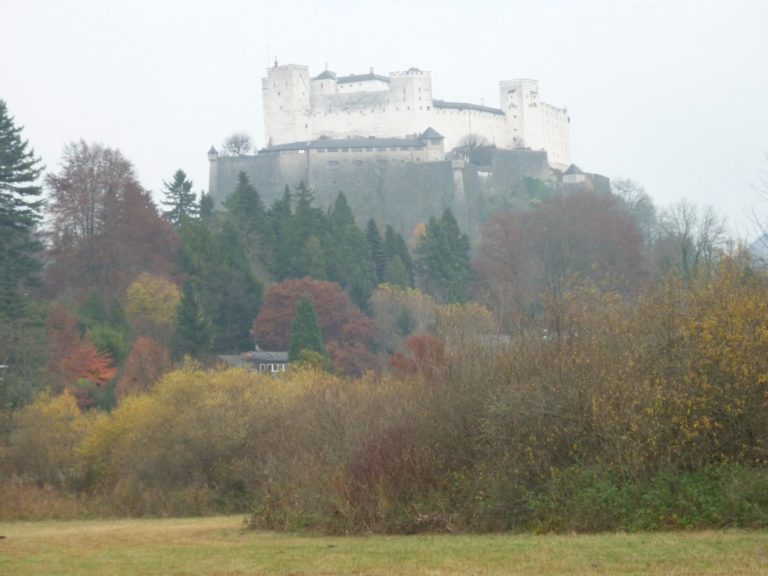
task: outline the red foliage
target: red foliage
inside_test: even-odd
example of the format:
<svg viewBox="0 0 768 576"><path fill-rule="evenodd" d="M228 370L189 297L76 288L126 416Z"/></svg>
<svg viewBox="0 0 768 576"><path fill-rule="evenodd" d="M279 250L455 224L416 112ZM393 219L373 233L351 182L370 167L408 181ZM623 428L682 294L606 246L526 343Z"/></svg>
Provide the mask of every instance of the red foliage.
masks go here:
<svg viewBox="0 0 768 576"><path fill-rule="evenodd" d="M149 337L139 337L134 343L124 365L123 373L116 387L116 394L120 398L134 392L142 392L147 390L166 372L171 368L172 365L168 349Z"/></svg>
<svg viewBox="0 0 768 576"><path fill-rule="evenodd" d="M347 295L339 285L332 282L316 280L307 277L303 279L292 279L270 286L265 295L262 308L253 325L253 333L257 343L264 349L287 350L290 342L291 326L295 316L297 302L302 295L308 294L312 299L327 350L336 369L345 373L358 374L375 367L375 359L367 349L372 341L374 330L373 322L351 303Z"/></svg>
<svg viewBox="0 0 768 576"><path fill-rule="evenodd" d="M418 334L410 337L404 342L405 352L398 352L390 358L390 366L396 376L401 378L417 374L421 375L427 380L431 379L439 368L445 364L445 344L440 338L427 334Z"/></svg>
<svg viewBox="0 0 768 576"><path fill-rule="evenodd" d="M179 243L174 228L160 217L149 193L143 189L137 180L132 166L119 151L82 142L67 146L60 175L50 174L46 179L51 196L49 205L53 231L52 262L48 270L48 283L53 295L69 290L78 298L94 290L106 299L119 297L131 281L142 271L163 277L169 274Z"/></svg>

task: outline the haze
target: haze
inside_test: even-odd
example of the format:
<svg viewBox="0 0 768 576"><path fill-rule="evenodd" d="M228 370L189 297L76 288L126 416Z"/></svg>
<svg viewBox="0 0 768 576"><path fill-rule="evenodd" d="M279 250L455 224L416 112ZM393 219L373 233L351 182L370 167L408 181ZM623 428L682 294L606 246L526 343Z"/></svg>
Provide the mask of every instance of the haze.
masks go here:
<svg viewBox="0 0 768 576"><path fill-rule="evenodd" d="M0 95L49 169L57 170L64 144L81 138L119 148L135 165L142 184L157 194L176 169L186 170L199 190L208 188L207 149L237 130L249 133L258 147L264 146L260 81L269 62L307 64L314 76L327 65L341 75L373 69L384 74L414 66L431 71L435 98L497 105L499 80L517 77L539 78L543 100L570 109L572 158L581 168L613 177L630 177L643 185L661 207L683 198L713 206L729 220L733 234L753 236L748 210L768 211L756 193L768 149L768 75L766 71L768 2L724 2L477 1L373 2L342 1L277 3L132 1L118 4L84 0L57 2L3 0L4 29L0 57Z"/></svg>

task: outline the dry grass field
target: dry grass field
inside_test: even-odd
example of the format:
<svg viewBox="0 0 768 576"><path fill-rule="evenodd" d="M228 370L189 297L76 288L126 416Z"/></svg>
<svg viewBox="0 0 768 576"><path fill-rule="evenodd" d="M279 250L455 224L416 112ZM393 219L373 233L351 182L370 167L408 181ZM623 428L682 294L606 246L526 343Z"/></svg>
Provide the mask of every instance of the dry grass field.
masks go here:
<svg viewBox="0 0 768 576"><path fill-rule="evenodd" d="M446 535L335 537L257 532L244 529L242 516L186 519L59 521L0 523L0 574L9 576L70 575L86 576L159 575L326 575L337 574L390 576L437 575L524 575L562 574L577 575L622 574L653 575L768 575L768 534L761 532L720 532L551 536L523 535Z"/></svg>

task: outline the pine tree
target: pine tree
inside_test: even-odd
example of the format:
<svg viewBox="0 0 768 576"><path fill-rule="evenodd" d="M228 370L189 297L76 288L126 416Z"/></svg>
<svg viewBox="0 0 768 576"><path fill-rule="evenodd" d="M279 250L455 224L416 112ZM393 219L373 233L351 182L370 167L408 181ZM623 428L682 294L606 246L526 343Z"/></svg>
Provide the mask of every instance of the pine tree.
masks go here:
<svg viewBox="0 0 768 576"><path fill-rule="evenodd" d="M426 291L444 303L465 302L468 298L468 287L473 274L470 263L470 244L466 235L462 234L455 218L450 210L446 209L440 221L432 217L426 227L426 232L416 248L418 270L423 279Z"/></svg>
<svg viewBox="0 0 768 576"><path fill-rule="evenodd" d="M41 195L41 186L36 183L43 168L26 141L21 138L22 127L15 127L14 119L9 116L5 102L0 99L0 279L0 316L17 317L23 313L24 292L26 287L32 283L40 265L33 255L42 247L34 234L41 217L40 212L42 201L37 198Z"/></svg>
<svg viewBox="0 0 768 576"><path fill-rule="evenodd" d="M377 283L381 283L385 282L386 269L387 265L387 256L385 252L383 240L375 221L372 218L368 220L366 230L366 237L371 261L374 263L375 267Z"/></svg>
<svg viewBox="0 0 768 576"><path fill-rule="evenodd" d="M238 175L238 182L234 191L225 202L225 206L230 216L245 235L256 235L263 236L266 230L266 210L261 196L251 183L246 173L242 171Z"/></svg>
<svg viewBox="0 0 768 576"><path fill-rule="evenodd" d="M193 183L187 177L184 171L179 169L175 173L171 182L164 182L164 199L161 204L169 208L163 212L163 217L175 226L179 226L184 219L198 216L199 210L195 194L192 190Z"/></svg>
<svg viewBox="0 0 768 576"><path fill-rule="evenodd" d="M395 283L405 286L414 287L414 266L406 243L402 236L396 232L389 224L385 230L384 247L387 264L387 282L393 283L391 277L396 275L402 278L400 274L399 266L396 262L397 259L402 265L405 272L405 279ZM397 272L392 271L393 267Z"/></svg>
<svg viewBox="0 0 768 576"><path fill-rule="evenodd" d="M308 295L304 294L297 302L296 313L294 320L291 327L291 336L289 352L289 360L293 362L300 360L307 351L320 355L325 359L327 357L320 327L312 300Z"/></svg>
<svg viewBox="0 0 768 576"><path fill-rule="evenodd" d="M180 358L187 354L193 357L199 358L208 351L211 343L210 327L204 318L191 281L187 281L183 284L182 297L177 307L173 345L173 353L176 358Z"/></svg>
<svg viewBox="0 0 768 576"><path fill-rule="evenodd" d="M214 201L210 194L204 193L206 192L201 192L200 196L199 207L199 213L200 217L204 222L208 222L212 219L213 215L214 205Z"/></svg>
<svg viewBox="0 0 768 576"><path fill-rule="evenodd" d="M365 236L356 223L351 210L344 194L340 192L328 217L329 238L326 249L329 255L329 279L338 283L345 289L354 303L359 307L365 309L369 298L376 283L376 274L370 256Z"/></svg>

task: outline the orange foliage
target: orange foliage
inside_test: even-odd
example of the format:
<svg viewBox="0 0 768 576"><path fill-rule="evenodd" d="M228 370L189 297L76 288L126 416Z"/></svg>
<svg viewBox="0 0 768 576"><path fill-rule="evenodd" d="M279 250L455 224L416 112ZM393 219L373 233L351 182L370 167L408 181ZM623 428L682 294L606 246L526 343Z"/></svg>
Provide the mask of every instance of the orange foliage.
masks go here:
<svg viewBox="0 0 768 576"><path fill-rule="evenodd" d="M114 378L116 370L111 364L111 356L100 353L92 342L89 334L80 337L77 327L77 321L74 315L61 306L57 306L52 309L47 322L50 339L52 344L47 369L53 379L55 388L59 390L71 389L77 398L80 407L84 408L92 404L88 385L102 386Z"/></svg>
<svg viewBox="0 0 768 576"><path fill-rule="evenodd" d="M437 370L445 364L445 344L440 338L427 334L420 334L409 337L405 342L405 352L398 352L390 358L390 366L397 377L401 378L418 374L429 380L433 377Z"/></svg>
<svg viewBox="0 0 768 576"><path fill-rule="evenodd" d="M168 349L149 337L139 337L134 343L126 360L123 373L116 387L116 393L119 398L124 397L130 393L146 391L163 375L172 367Z"/></svg>

